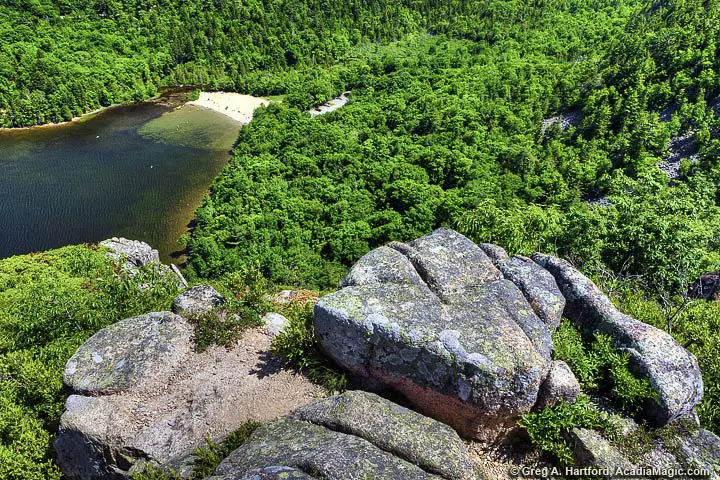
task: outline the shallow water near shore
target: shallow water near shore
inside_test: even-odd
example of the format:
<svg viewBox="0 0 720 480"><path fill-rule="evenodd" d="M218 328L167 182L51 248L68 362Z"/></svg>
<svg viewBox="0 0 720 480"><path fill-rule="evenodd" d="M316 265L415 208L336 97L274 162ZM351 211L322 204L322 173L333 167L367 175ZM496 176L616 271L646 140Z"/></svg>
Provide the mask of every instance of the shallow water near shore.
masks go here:
<svg viewBox="0 0 720 480"><path fill-rule="evenodd" d="M163 261L180 261L177 252L182 248L176 240L187 231L195 210L214 178L228 161L241 125L227 116L209 110L187 105L177 110L163 104L141 103L112 108L79 121L55 127L0 132L0 258L72 244L99 241L112 236L122 236L147 242L160 251Z"/></svg>

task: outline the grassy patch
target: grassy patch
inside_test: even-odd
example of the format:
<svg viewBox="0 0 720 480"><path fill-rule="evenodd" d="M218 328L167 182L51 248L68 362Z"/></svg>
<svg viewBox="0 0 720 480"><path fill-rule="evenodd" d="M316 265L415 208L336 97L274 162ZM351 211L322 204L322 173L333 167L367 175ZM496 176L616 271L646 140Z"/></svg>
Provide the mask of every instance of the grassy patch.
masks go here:
<svg viewBox="0 0 720 480"><path fill-rule="evenodd" d="M0 478L4 480L59 480L62 474L53 462L52 440L56 432L67 394L63 387L62 376L66 362L79 346L100 329L120 320L153 311L166 310L178 291L172 275L161 276L155 267L141 268L132 278L119 270L103 251L81 245L36 254L12 257L0 261Z"/></svg>
<svg viewBox="0 0 720 480"><path fill-rule="evenodd" d="M282 313L288 318L289 322L283 333L272 340L272 353L284 359L287 366L294 368L306 375L310 381L323 387L332 392L341 392L347 388L347 376L328 360L321 351L319 343L314 333L313 320L313 303L308 303L304 305L294 305Z"/></svg>

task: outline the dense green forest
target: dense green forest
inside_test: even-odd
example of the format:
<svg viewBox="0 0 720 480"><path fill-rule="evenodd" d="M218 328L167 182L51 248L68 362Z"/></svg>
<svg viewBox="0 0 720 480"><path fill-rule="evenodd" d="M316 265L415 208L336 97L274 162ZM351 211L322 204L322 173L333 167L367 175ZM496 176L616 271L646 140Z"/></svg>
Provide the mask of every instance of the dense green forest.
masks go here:
<svg viewBox="0 0 720 480"><path fill-rule="evenodd" d="M720 269L720 3L716 0L668 0L650 4L639 0L431 1L203 0L21 0L0 4L0 126L23 126L66 120L100 106L152 97L164 86L190 84L260 95L283 95L284 101L259 110L251 124L241 130L233 160L220 175L196 215L196 229L183 240L189 249L188 275L197 282L256 267L274 284L317 289L333 289L351 264L370 249L390 240L408 240L445 224L477 240L496 242L515 254L543 250L569 258L608 291L623 311L671 332L699 358L707 391L699 411L704 427L720 432L720 305L686 300L687 288L700 273ZM61 370L66 359L83 340L101 327L135 312L166 306L173 292L168 285L135 299L133 280L118 279L105 258L93 249L76 248L0 261L0 479L59 479L49 443L62 407ZM695 155L681 160L678 177L670 180L656 165L671 154L671 139L690 137ZM349 89L348 106L313 119L305 111Z"/></svg>

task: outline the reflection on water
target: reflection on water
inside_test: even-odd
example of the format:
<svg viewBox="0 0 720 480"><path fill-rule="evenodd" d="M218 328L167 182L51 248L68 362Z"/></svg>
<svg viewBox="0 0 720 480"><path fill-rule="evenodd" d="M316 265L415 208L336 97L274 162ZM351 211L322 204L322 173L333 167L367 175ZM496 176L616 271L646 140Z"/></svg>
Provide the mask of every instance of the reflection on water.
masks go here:
<svg viewBox="0 0 720 480"><path fill-rule="evenodd" d="M113 108L80 122L61 126L12 131L0 131L0 258L13 255L84 242L94 242L113 236L122 236L145 241L159 249L164 261L180 248L176 240L184 233L207 188L229 157L229 153L241 125L221 114L189 105L177 110L157 104L145 103Z"/></svg>

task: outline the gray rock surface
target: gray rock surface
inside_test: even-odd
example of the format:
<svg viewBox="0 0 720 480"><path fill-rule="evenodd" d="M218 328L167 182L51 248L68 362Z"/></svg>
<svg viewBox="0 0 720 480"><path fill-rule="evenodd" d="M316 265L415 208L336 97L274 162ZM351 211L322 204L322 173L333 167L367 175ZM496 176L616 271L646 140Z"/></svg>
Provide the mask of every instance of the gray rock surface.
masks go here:
<svg viewBox="0 0 720 480"><path fill-rule="evenodd" d="M440 477L426 472L412 464L378 448L366 440L359 437L338 432L306 422L287 418L283 418L261 426L243 445L224 460L215 472L216 476L230 475L241 476L250 471L274 465L282 465L296 468L319 478L336 480L421 480L440 479Z"/></svg>
<svg viewBox="0 0 720 480"><path fill-rule="evenodd" d="M300 409L293 414L293 418L310 422L337 431L361 437L381 449L421 467L425 471L437 474L449 479L471 480L476 478L465 446L455 431L446 425L371 393L360 391L351 391L314 403Z"/></svg>
<svg viewBox="0 0 720 480"><path fill-rule="evenodd" d="M488 243L482 243L478 245L486 254L493 262L496 266L501 263L507 262L510 258L506 251L501 247L494 244Z"/></svg>
<svg viewBox="0 0 720 480"><path fill-rule="evenodd" d="M573 445L573 449L575 458L575 465L579 467L596 467L599 469L607 469L613 473L605 478L615 478L614 472L618 469L629 469L633 468L633 464L629 462L627 458L604 438L594 431L580 428L574 428L569 433L569 438Z"/></svg>
<svg viewBox="0 0 720 480"><path fill-rule="evenodd" d="M193 329L183 318L168 312L155 312L116 323L100 331L83 344L69 360L64 371L64 382L75 391L93 395L119 392L133 388L150 386L155 378L168 376L192 351L191 339L193 334Z"/></svg>
<svg viewBox="0 0 720 480"><path fill-rule="evenodd" d="M541 386L538 396L538 401L535 408L542 409L554 405L561 400L571 403L575 402L581 390L580 385L578 381L568 365L563 361L557 360L553 362L548 376Z"/></svg>
<svg viewBox="0 0 720 480"><path fill-rule="evenodd" d="M289 324L289 320L284 316L280 314L276 313L266 313L262 319L263 324L267 333L271 337L275 337L281 334Z"/></svg>
<svg viewBox="0 0 720 480"><path fill-rule="evenodd" d="M316 478L308 475L301 471L290 467L280 466L272 466L259 469L251 470L245 473L208 477L208 480L312 480Z"/></svg>
<svg viewBox="0 0 720 480"><path fill-rule="evenodd" d="M180 294L174 299L172 309L174 313L187 317L194 317L208 313L217 307L227 302L213 287L205 285L193 287Z"/></svg>
<svg viewBox="0 0 720 480"><path fill-rule="evenodd" d="M482 249L463 236L451 230L441 229L408 244L392 243L367 255L343 282L344 288L319 300L315 308L315 329L325 353L341 366L358 375L374 379L401 392L424 412L449 424L465 436L491 439L514 425L517 417L535 405L539 388L550 370L552 342L548 328L535 314L518 287L505 279ZM371 268L366 266L372 263L370 259L383 259Z"/></svg>
<svg viewBox="0 0 720 480"><path fill-rule="evenodd" d="M497 262L496 265L506 278L518 286L532 307L537 316L547 325L551 332L555 331L560 323L565 305L565 299L560 291L554 278L551 274L527 257L517 255L503 262Z"/></svg>
<svg viewBox="0 0 720 480"><path fill-rule="evenodd" d="M155 345L157 328L152 324L146 329L144 323L124 321L98 334L102 342L92 339L78 351L90 353L90 361L77 364L71 379L91 378L90 384L104 386L108 377L114 385L118 382L111 368L116 362L130 358L135 366L130 376L121 376L122 388L101 391L108 394L96 396L72 395L68 398L55 444L58 461L67 480L124 479L147 462L188 474L190 470L185 463L196 447L204 446L208 437L217 441L240 427L248 420L265 421L275 419L313 401L319 391L306 378L281 369L281 361L269 355L270 339L260 328L247 331L233 350L214 346L200 354L194 353L190 336L174 337L172 343L157 343L169 347L160 354L145 355L146 350L135 345ZM92 357L98 343L115 345L112 356L105 356L103 362L95 364ZM185 325L185 320L173 314L164 313L175 324ZM181 351L188 353L181 361L176 361L172 355ZM99 394L97 387L92 393Z"/></svg>
<svg viewBox="0 0 720 480"><path fill-rule="evenodd" d="M679 455L683 457L684 463L711 471L714 475L710 477L716 479L720 479L720 437L707 430L700 429L682 439L681 440L681 450Z"/></svg>
<svg viewBox="0 0 720 480"><path fill-rule="evenodd" d="M586 334L601 333L610 336L619 350L627 352L631 355L631 366L637 374L649 381L659 394L655 400L649 401L644 413L648 420L660 427L689 412L701 401L703 393L702 377L696 358L673 339L669 334L621 313L593 282L579 272L566 261L552 256L538 253L533 255L533 260L553 274L567 302L564 315Z"/></svg>
<svg viewBox="0 0 720 480"><path fill-rule="evenodd" d="M130 269L151 264L160 264L160 259L158 251L154 249L149 245L143 242L116 237L100 242L100 246L110 249L109 255L116 260L125 260L124 268Z"/></svg>

